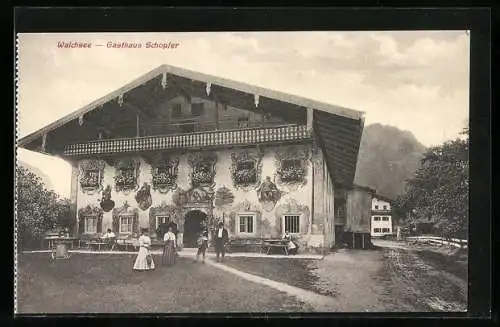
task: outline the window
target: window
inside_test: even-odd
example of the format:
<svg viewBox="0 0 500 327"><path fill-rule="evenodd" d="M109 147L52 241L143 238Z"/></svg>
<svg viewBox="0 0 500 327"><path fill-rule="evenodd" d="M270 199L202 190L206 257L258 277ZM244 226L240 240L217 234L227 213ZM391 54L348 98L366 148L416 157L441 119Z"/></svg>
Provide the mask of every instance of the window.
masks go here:
<svg viewBox="0 0 500 327"><path fill-rule="evenodd" d="M379 206L377 205L375 205L375 209L379 209Z"/></svg>
<svg viewBox="0 0 500 327"><path fill-rule="evenodd" d="M85 221L86 221L85 228L86 233L97 233L97 217L87 217Z"/></svg>
<svg viewBox="0 0 500 327"><path fill-rule="evenodd" d="M300 219L299 215L285 215L284 218L284 232L287 231L290 233L299 233L299 229Z"/></svg>
<svg viewBox="0 0 500 327"><path fill-rule="evenodd" d="M204 111L204 103L192 103L191 106L191 112L192 116L198 117L196 116L202 116Z"/></svg>
<svg viewBox="0 0 500 327"><path fill-rule="evenodd" d="M387 210L387 205L383 205L383 209L386 210Z"/></svg>
<svg viewBox="0 0 500 327"><path fill-rule="evenodd" d="M132 231L132 217L128 217L128 216L126 217L120 217L120 233L131 233Z"/></svg>
<svg viewBox="0 0 500 327"><path fill-rule="evenodd" d="M249 126L249 121L248 117L240 117L242 118L238 118L238 128L248 128Z"/></svg>
<svg viewBox="0 0 500 327"><path fill-rule="evenodd" d="M389 217L385 216L386 217L382 217L382 221L389 221Z"/></svg>
<svg viewBox="0 0 500 327"><path fill-rule="evenodd" d="M239 218L239 233L254 233L254 220L255 216L253 215L240 215Z"/></svg>
<svg viewBox="0 0 500 327"><path fill-rule="evenodd" d="M377 216L372 218L374 219L372 220L376 221L380 221L380 217Z"/></svg>
<svg viewBox="0 0 500 327"><path fill-rule="evenodd" d="M389 232L389 228L382 228L382 232L384 233L388 233Z"/></svg>
<svg viewBox="0 0 500 327"><path fill-rule="evenodd" d="M160 224L164 224L169 222L170 221L170 217L168 216L156 216L156 229L158 229L160 225Z"/></svg>
<svg viewBox="0 0 500 327"><path fill-rule="evenodd" d="M381 231L381 229L379 228L374 228L374 233L380 233Z"/></svg>
<svg viewBox="0 0 500 327"><path fill-rule="evenodd" d="M178 118L182 116L182 105L180 104L173 104L172 109L172 117L174 118Z"/></svg>

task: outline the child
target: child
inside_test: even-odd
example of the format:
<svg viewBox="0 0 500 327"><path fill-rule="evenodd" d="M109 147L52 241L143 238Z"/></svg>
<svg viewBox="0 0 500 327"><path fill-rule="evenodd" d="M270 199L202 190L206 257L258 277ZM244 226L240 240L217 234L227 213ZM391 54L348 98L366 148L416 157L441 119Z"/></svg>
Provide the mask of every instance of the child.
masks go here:
<svg viewBox="0 0 500 327"><path fill-rule="evenodd" d="M197 244L198 242L198 249L196 257L196 262L198 262L199 256L201 253L203 257L203 261L201 262L205 263L205 258L206 250L208 247L208 232L206 229L200 236L198 239Z"/></svg>

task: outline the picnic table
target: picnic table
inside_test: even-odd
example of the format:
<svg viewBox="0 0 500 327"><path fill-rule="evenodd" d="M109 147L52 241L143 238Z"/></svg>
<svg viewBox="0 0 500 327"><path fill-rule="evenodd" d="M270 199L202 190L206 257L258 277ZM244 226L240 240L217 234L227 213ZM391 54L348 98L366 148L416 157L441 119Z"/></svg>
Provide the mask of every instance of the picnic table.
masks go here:
<svg viewBox="0 0 500 327"><path fill-rule="evenodd" d="M118 246L122 246L125 247L125 251L126 249L127 251L130 246L134 248L135 250L138 246L139 248L139 243L138 239L128 238L118 238L116 239L116 243Z"/></svg>
<svg viewBox="0 0 500 327"><path fill-rule="evenodd" d="M69 244L72 249L74 242L78 240L78 238L76 237L70 237L54 235L52 236L48 236L44 239L48 241L48 249L53 249L59 241L65 241L65 243Z"/></svg>
<svg viewBox="0 0 500 327"><path fill-rule="evenodd" d="M266 251L266 255L270 255L272 249L281 249L286 255L290 254L288 252L288 243L289 241L281 239L267 239L269 240L264 240L262 246L263 250Z"/></svg>

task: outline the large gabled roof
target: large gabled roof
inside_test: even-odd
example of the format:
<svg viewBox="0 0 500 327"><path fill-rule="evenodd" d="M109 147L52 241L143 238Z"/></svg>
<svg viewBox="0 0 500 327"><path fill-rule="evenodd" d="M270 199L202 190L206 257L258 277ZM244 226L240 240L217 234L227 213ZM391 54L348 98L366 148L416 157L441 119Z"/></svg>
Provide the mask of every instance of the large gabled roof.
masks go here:
<svg viewBox="0 0 500 327"><path fill-rule="evenodd" d="M364 123L364 116L363 112L342 107L252 85L215 76L197 72L169 65L161 65L120 88L36 131L18 140L18 146L32 150L35 148L34 144L39 143L43 136L82 117L127 93L142 86L154 79L164 76L176 76L187 80L196 81L199 89L200 84L209 84L213 86L234 90L243 97L254 95L294 106L297 110L309 108L314 109L313 122L316 136L325 155L328 168L336 177L345 176L340 179L333 177L334 180L340 180L347 185L352 184L355 172L360 140Z"/></svg>
<svg viewBox="0 0 500 327"><path fill-rule="evenodd" d="M164 73L176 75L194 80L221 86L240 91L249 94L253 94L304 107L316 109L337 115L352 119L363 119L364 113L362 112L318 101L256 86L215 76L201 73L169 65L161 65L120 88L63 117L52 123L18 140L18 145L22 147L34 139L59 127L72 120L77 119L81 116L105 104L106 103Z"/></svg>

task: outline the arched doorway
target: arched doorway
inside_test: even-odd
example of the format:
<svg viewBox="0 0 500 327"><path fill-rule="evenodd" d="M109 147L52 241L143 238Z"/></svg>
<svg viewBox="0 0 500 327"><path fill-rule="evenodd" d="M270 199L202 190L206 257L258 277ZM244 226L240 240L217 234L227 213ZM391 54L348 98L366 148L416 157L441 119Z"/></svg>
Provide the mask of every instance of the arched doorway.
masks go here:
<svg viewBox="0 0 500 327"><path fill-rule="evenodd" d="M187 213L185 217L183 237L183 248L197 248L197 240L203 229L203 222L206 220L207 216L205 213L199 210L192 210Z"/></svg>

